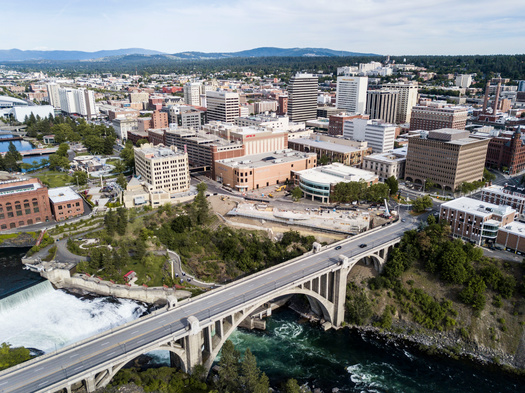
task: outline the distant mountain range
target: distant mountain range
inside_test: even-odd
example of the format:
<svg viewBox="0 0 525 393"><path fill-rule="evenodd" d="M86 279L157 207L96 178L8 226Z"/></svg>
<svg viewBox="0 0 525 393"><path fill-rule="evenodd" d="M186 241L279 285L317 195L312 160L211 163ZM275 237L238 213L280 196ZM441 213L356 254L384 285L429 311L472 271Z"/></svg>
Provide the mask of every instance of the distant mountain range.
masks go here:
<svg viewBox="0 0 525 393"><path fill-rule="evenodd" d="M164 57L168 59L193 60L260 57L325 57L358 56L378 56L380 55L369 53L362 53L343 51L339 51L323 48L288 48L262 47L249 50L234 52L223 52L211 53L190 51L172 54L168 54L157 51L139 48L134 48L111 50L106 50L94 52L72 51L25 51L17 49L4 50L0 50L0 61L4 62L37 61L90 61L111 60L111 58L133 55Z"/></svg>

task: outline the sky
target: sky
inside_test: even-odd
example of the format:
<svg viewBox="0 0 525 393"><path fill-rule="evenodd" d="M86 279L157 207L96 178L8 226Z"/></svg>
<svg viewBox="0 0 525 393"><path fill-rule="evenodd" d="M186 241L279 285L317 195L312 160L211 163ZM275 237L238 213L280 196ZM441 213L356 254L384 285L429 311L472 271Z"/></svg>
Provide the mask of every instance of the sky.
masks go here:
<svg viewBox="0 0 525 393"><path fill-rule="evenodd" d="M126 48L144 48L169 53L189 51L216 52L232 52L266 46L285 48L310 47L387 55L426 55L511 54L525 53L525 0L222 0L46 0L4 1L0 9L1 31L0 49L45 50L71 50L92 51Z"/></svg>

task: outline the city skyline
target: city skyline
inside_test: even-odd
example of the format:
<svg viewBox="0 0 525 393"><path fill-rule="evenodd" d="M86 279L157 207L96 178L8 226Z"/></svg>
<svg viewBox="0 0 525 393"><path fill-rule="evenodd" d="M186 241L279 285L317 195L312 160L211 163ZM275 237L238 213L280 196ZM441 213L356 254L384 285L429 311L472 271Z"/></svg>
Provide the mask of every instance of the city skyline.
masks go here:
<svg viewBox="0 0 525 393"><path fill-rule="evenodd" d="M327 1L267 0L264 4L239 0L221 2L206 0L190 3L179 1L153 0L149 2L114 0L82 2L75 0L64 3L53 0L45 3L34 0L27 0L20 3L3 4L3 30L11 33L1 49L42 50L78 50L91 52L101 50L140 47L167 53L190 51L215 52L231 52L266 46L286 48L299 47L319 47L337 50L392 55L424 55L515 54L523 51L521 43L525 35L525 26L520 15L525 14L525 2L518 0L505 0L495 4L486 0L473 1L431 0L424 3L413 0L394 1L390 0Z"/></svg>

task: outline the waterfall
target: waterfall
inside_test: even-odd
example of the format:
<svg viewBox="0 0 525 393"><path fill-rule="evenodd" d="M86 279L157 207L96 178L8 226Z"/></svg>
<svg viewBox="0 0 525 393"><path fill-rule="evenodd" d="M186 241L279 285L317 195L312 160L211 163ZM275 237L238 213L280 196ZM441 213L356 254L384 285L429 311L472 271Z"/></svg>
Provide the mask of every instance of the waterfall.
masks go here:
<svg viewBox="0 0 525 393"><path fill-rule="evenodd" d="M0 314L17 307L41 295L54 291L54 289L49 281L46 280L39 283L0 300Z"/></svg>

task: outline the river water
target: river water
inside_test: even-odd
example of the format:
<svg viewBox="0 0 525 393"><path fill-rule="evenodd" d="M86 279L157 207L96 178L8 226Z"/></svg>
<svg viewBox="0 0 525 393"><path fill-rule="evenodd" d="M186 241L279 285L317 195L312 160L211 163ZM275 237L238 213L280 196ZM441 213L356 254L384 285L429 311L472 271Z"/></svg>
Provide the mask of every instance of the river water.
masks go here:
<svg viewBox="0 0 525 393"><path fill-rule="evenodd" d="M12 141L18 152L23 151L33 150L34 148L32 144L26 141ZM49 155L41 155L37 156L23 157L21 161L28 164L32 164L39 163L45 159L49 159ZM2 141L3 138L8 138L14 136L10 134L2 134L0 137L0 152L7 152L9 147L9 142Z"/></svg>
<svg viewBox="0 0 525 393"><path fill-rule="evenodd" d="M391 344L344 329L337 331L324 331L308 323L299 324L297 314L288 309L284 308L275 312L267 321L267 330L263 332L238 330L230 337L236 348L243 353L248 346L256 357L260 368L269 376L272 386L279 387L280 383L290 378L295 378L302 384L307 383L311 387L320 387L326 393L337 387L342 392L431 392L435 393L476 392L507 392L520 391L524 381L513 380L499 373L458 361L427 356L413 349ZM54 290L48 281L42 281L37 274L23 270L20 259L26 250L0 248L0 286L5 294L12 294L0 300L0 342L7 342L15 346L21 345L47 352L60 348L137 318L146 312L145 305L133 301L106 297L78 297L61 290ZM166 351L154 351L152 365L165 365L169 358Z"/></svg>

